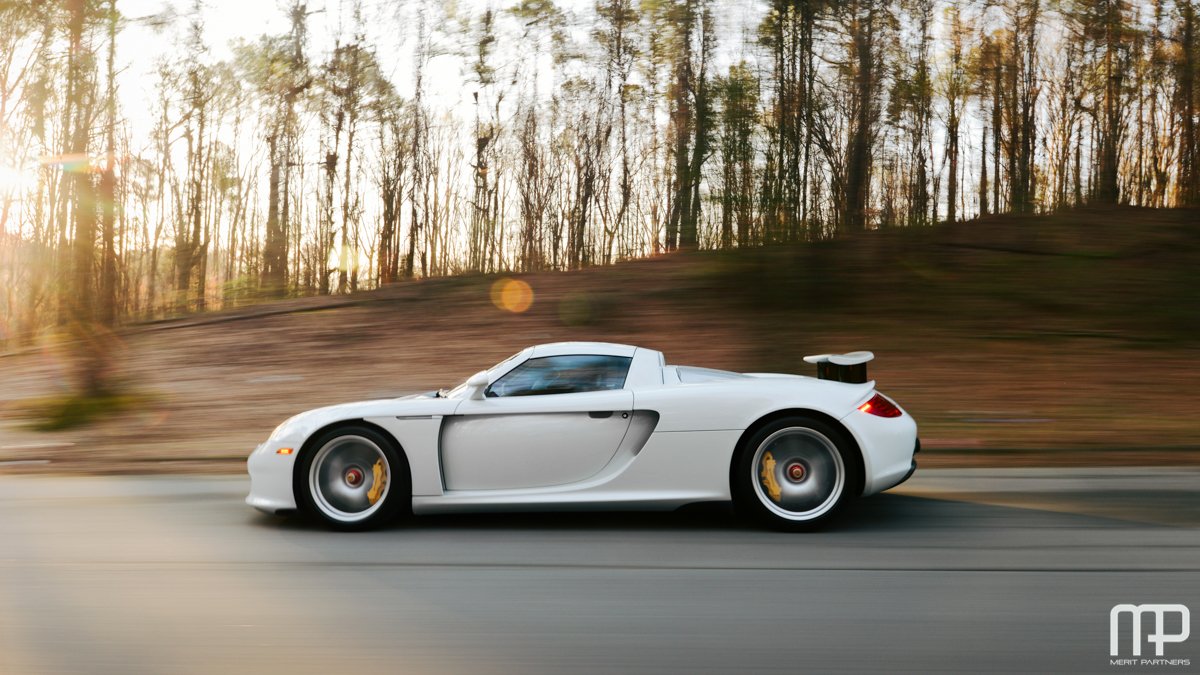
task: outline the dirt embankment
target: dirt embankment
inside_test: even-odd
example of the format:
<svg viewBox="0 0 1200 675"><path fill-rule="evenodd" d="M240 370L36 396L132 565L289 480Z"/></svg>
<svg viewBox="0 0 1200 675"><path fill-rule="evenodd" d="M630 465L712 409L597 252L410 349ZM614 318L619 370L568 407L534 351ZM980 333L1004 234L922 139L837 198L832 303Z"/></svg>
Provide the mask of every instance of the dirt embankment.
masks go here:
<svg viewBox="0 0 1200 675"><path fill-rule="evenodd" d="M68 387L67 350L50 346L0 358L0 471L242 471L244 457L282 419L307 408L355 399L393 396L451 385L531 343L574 339L617 341L660 348L671 362L750 371L809 372L803 354L868 348L877 353L870 370L882 390L900 400L921 424L925 465L1200 464L1200 420L1195 413L1195 374L1200 372L1200 304L1193 285L1199 264L1200 212L1126 209L1028 218L996 217L949 227L871 233L820 244L718 253L679 254L576 272L521 275L535 294L529 310L517 314L495 306L490 289L497 278L480 276L404 283L347 297L305 298L126 328L119 334L119 375L145 398L144 404L85 428L53 433L32 432L23 416L29 400L61 393Z"/></svg>

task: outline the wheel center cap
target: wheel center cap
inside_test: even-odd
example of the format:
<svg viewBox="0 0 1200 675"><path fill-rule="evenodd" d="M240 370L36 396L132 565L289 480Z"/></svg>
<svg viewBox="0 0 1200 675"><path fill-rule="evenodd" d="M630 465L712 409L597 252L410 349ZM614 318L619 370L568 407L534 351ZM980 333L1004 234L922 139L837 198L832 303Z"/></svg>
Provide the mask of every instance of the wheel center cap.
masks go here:
<svg viewBox="0 0 1200 675"><path fill-rule="evenodd" d="M791 462L785 469L785 476L792 482L799 482L803 481L807 474L807 472L803 464L799 462Z"/></svg>
<svg viewBox="0 0 1200 675"><path fill-rule="evenodd" d="M363 483L364 473L360 468L355 467L346 471L344 475L344 479L347 484L352 487L356 487Z"/></svg>

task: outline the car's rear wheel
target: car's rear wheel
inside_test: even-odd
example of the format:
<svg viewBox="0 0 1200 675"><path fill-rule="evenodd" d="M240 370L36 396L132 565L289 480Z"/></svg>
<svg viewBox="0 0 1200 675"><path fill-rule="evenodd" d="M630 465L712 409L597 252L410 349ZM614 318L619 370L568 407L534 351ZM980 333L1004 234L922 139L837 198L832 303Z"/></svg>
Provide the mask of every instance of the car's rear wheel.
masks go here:
<svg viewBox="0 0 1200 675"><path fill-rule="evenodd" d="M852 460L852 449L840 430L821 420L799 416L776 420L762 427L748 440L740 453L732 485L737 507L767 526L783 530L796 531L816 529L833 517L847 500L855 480L856 465Z"/></svg>
<svg viewBox="0 0 1200 675"><path fill-rule="evenodd" d="M410 478L406 464L392 441L373 429L360 426L346 426L324 432L309 445L299 467L297 485L307 511L317 516L332 528L343 530L359 530L377 527L393 520L411 498Z"/></svg>

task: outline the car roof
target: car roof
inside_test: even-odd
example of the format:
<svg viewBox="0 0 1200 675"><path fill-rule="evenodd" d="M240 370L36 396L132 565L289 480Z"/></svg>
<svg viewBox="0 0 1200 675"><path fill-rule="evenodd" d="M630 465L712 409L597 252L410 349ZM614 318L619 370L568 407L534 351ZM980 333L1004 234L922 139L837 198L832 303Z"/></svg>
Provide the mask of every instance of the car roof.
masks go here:
<svg viewBox="0 0 1200 675"><path fill-rule="evenodd" d="M530 358L534 358L550 356L581 354L632 357L638 348L630 345L601 342L581 342L560 342L537 345L531 348Z"/></svg>

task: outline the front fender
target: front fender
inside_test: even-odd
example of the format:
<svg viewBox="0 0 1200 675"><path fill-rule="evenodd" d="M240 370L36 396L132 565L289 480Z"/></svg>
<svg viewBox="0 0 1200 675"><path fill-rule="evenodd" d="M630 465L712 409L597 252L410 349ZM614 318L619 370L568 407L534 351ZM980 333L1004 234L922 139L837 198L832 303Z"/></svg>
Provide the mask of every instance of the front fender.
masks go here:
<svg viewBox="0 0 1200 675"><path fill-rule="evenodd" d="M267 440L252 452L247 461L247 469L251 479L251 490L246 500L248 504L264 512L275 513L297 509L297 502L293 487L293 475L298 457L311 436L321 430L335 424L365 421L380 427L395 438L407 455L413 475L414 494L441 494L440 468L437 464L437 430L442 415L452 413L460 401L434 398L412 398L375 400L336 405L310 410L290 418L276 428ZM282 448L291 448L292 452L283 455L278 452Z"/></svg>

